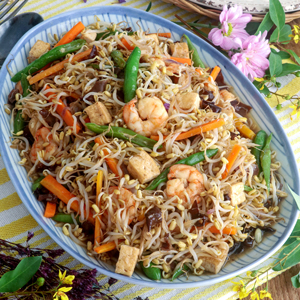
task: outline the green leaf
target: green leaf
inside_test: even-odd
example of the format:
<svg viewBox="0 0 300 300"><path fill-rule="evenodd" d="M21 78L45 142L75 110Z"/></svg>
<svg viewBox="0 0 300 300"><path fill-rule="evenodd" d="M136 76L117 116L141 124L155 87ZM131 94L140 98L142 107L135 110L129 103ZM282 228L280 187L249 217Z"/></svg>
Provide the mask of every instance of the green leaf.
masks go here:
<svg viewBox="0 0 300 300"><path fill-rule="evenodd" d="M269 11L265 16L257 30L255 34L256 35L258 35L260 31L261 32L263 33L266 29L268 31L273 27L274 23L271 18L270 15Z"/></svg>
<svg viewBox="0 0 300 300"><path fill-rule="evenodd" d="M260 93L262 93L266 96L270 93L269 89L265 86L264 87L261 91L261 87L263 86L263 82L253 81L254 86L258 89Z"/></svg>
<svg viewBox="0 0 300 300"><path fill-rule="evenodd" d="M269 58L270 65L269 66L270 73L271 77L276 76L278 76L282 71L282 60L280 56L281 55L275 54L272 52L271 51Z"/></svg>
<svg viewBox="0 0 300 300"><path fill-rule="evenodd" d="M285 13L281 4L279 0L270 0L269 3L269 7L270 17L271 19L278 28L280 29L284 26L285 22Z"/></svg>
<svg viewBox="0 0 300 300"><path fill-rule="evenodd" d="M278 51L277 53L276 49L271 48L271 52L275 53L276 54L280 55L281 59L286 59L290 58L291 55L288 53L284 51Z"/></svg>
<svg viewBox="0 0 300 300"><path fill-rule="evenodd" d="M297 237L300 237L300 220L298 219L294 228L290 236L287 240L284 245L286 246L292 243L297 240Z"/></svg>
<svg viewBox="0 0 300 300"><path fill-rule="evenodd" d="M282 259L284 258L284 260L273 268L274 271L280 271L293 266L299 263L300 251L300 241L298 240L296 240L288 246L283 249L275 262L276 263Z"/></svg>
<svg viewBox="0 0 300 300"><path fill-rule="evenodd" d="M291 278L292 284L295 288L299 288L300 286L300 276L299 278L300 273L300 271L298 274L292 277Z"/></svg>
<svg viewBox="0 0 300 300"><path fill-rule="evenodd" d="M149 12L152 6L152 2L151 1L146 9L146 12Z"/></svg>
<svg viewBox="0 0 300 300"><path fill-rule="evenodd" d="M280 77L288 75L294 72L296 72L300 70L300 66L299 66L295 64L291 64L287 63L282 65L282 70L281 74L280 74L276 77Z"/></svg>
<svg viewBox="0 0 300 300"><path fill-rule="evenodd" d="M248 34L250 35L254 35L257 31L257 30L261 24L262 23L254 22L249 22L246 27L245 29Z"/></svg>
<svg viewBox="0 0 300 300"><path fill-rule="evenodd" d="M295 193L290 187L287 183L287 185L297 205L299 210L300 210L300 196Z"/></svg>
<svg viewBox="0 0 300 300"><path fill-rule="evenodd" d="M291 36L292 32L290 25L286 24L287 25L284 25L282 29L279 32L278 28L275 29L272 34L270 38L270 42L283 42L291 40L290 34Z"/></svg>
<svg viewBox="0 0 300 300"><path fill-rule="evenodd" d="M14 270L7 272L1 277L0 282L0 292L4 293L5 292L14 292L18 290L28 283L28 282L34 275L38 270L41 264L42 260L42 256L37 256L33 257L27 257L21 260L20 262Z"/></svg>
<svg viewBox="0 0 300 300"><path fill-rule="evenodd" d="M285 50L290 54L291 54L291 55L296 61L300 66L300 59L298 55L293 51L289 49Z"/></svg>

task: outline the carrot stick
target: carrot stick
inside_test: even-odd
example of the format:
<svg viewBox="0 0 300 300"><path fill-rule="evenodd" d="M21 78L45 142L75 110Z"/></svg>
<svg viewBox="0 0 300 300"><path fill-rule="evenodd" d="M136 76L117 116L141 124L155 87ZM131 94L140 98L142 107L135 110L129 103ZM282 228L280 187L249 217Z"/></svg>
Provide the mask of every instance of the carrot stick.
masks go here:
<svg viewBox="0 0 300 300"><path fill-rule="evenodd" d="M195 69L195 71L201 75L202 75L202 71L199 69Z"/></svg>
<svg viewBox="0 0 300 300"><path fill-rule="evenodd" d="M188 58L184 58L172 57L172 56L169 58L180 63L185 64L185 63L191 66L192 64L192 60Z"/></svg>
<svg viewBox="0 0 300 300"><path fill-rule="evenodd" d="M213 80L215 81L218 75L221 70L219 66L215 66L211 73L209 79L208 79L211 83L212 81Z"/></svg>
<svg viewBox="0 0 300 300"><path fill-rule="evenodd" d="M59 106L58 104L56 110L58 113L63 119L68 126L73 126L74 122L74 120L71 113L67 108L65 104L59 99L58 98ZM51 92L47 92L45 95L48 97L52 95L55 95L55 93ZM77 123L76 125L76 132L78 133L81 129L79 125ZM48 87L47 85L46 89L50 89L49 85ZM49 100L47 101L51 101L53 100Z"/></svg>
<svg viewBox="0 0 300 300"><path fill-rule="evenodd" d="M240 152L242 148L241 146L236 144L234 146L227 159L228 160L228 164L227 162L225 170L222 175L222 179L225 179L228 175L232 167Z"/></svg>
<svg viewBox="0 0 300 300"><path fill-rule="evenodd" d="M171 38L171 33L169 32L164 32L162 33L158 33L159 38L160 37Z"/></svg>
<svg viewBox="0 0 300 300"><path fill-rule="evenodd" d="M63 69L65 64L69 62L69 58L65 60L60 62L44 71L37 74L29 79L29 84L31 85ZM78 61L80 61L91 53L92 49L87 49L89 50L84 51L73 56L71 62Z"/></svg>
<svg viewBox="0 0 300 300"><path fill-rule="evenodd" d="M49 218L55 217L54 216L56 212L56 203L48 202L47 202L44 214L44 217Z"/></svg>
<svg viewBox="0 0 300 300"><path fill-rule="evenodd" d="M77 36L79 34L85 29L85 26L81 23L83 22L79 22L69 30L60 40L54 47L55 47L69 43L73 41Z"/></svg>
<svg viewBox="0 0 300 300"><path fill-rule="evenodd" d="M124 38L122 38L121 41L125 47L126 48L129 50L134 50L135 46L132 45L128 43L126 39Z"/></svg>
<svg viewBox="0 0 300 300"><path fill-rule="evenodd" d="M101 229L100 220L101 216L99 214L97 217L96 215L95 222L94 239L94 243L95 245L100 244L101 240ZM103 171L101 170L99 170L97 176L96 191L97 201L99 196L99 195L101 192L103 180ZM98 204L99 210L100 208L100 204L101 198Z"/></svg>
<svg viewBox="0 0 300 300"><path fill-rule="evenodd" d="M105 158L105 160L107 163L109 167L114 174L119 177L118 169L117 167L118 161L114 158L107 158L109 157ZM95 139L95 143L98 143L99 145L103 145L103 143L99 137ZM104 155L108 155L109 153L107 149L103 149Z"/></svg>
<svg viewBox="0 0 300 300"><path fill-rule="evenodd" d="M66 204L68 204L69 200L75 196L70 192L54 178L50 175L47 175L40 183L47 189L55 195L62 201ZM79 204L78 201L73 201L71 204L71 209L77 212L80 212ZM94 224L94 220L93 215L91 209L89 212L88 221L89 221L93 224Z"/></svg>
<svg viewBox="0 0 300 300"><path fill-rule="evenodd" d="M240 121L239 122L238 119L235 115L233 118L238 121L236 121L235 120L235 125L238 130L243 136L252 140L254 139L255 135L255 134L247 125Z"/></svg>
<svg viewBox="0 0 300 300"><path fill-rule="evenodd" d="M198 135L203 133L214 129L222 126L226 123L225 122L223 118L220 118L207 123L201 125L186 132L181 133L176 139L177 140L181 140L192 137L193 136ZM159 140L159 136L151 136L151 139L158 141Z"/></svg>
<svg viewBox="0 0 300 300"><path fill-rule="evenodd" d="M101 245L95 248L94 247L94 251L98 253L98 254L108 252L116 248L116 246L115 242L108 242L108 243Z"/></svg>
<svg viewBox="0 0 300 300"><path fill-rule="evenodd" d="M235 235L237 233L237 229L233 227L226 227L221 230L218 230L215 226L211 226L208 230L212 233L217 234L224 233L222 234ZM196 227L200 230L204 228L202 227Z"/></svg>

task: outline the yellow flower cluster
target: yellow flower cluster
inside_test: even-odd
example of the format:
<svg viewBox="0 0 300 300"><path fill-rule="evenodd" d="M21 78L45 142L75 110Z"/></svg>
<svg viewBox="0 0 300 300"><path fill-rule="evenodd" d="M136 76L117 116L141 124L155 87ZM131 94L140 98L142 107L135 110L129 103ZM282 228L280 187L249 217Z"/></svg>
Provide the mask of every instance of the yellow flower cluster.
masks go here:
<svg viewBox="0 0 300 300"><path fill-rule="evenodd" d="M292 37L293 39L296 44L298 43L300 39L300 34L299 36L300 31L300 27L297 25L293 25L293 27L292 32L295 34L290 35L291 39Z"/></svg>
<svg viewBox="0 0 300 300"><path fill-rule="evenodd" d="M62 287L57 290L57 291L53 296L53 300L69 300L68 296L65 293L69 292L72 288L73 287ZM59 269L59 273L60 285L65 284L72 285L73 281L75 278L75 276L74 275L70 275L66 276L66 271L62 274L60 270Z"/></svg>

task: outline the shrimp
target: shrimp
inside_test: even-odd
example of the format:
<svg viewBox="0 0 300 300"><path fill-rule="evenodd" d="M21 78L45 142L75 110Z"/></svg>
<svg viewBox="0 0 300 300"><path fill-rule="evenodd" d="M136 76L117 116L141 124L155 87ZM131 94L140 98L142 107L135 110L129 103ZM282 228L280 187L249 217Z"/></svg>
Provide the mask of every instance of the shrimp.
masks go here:
<svg viewBox="0 0 300 300"><path fill-rule="evenodd" d="M130 224L134 218L136 214L136 210L135 206L136 202L134 201L132 192L124 188L122 188L120 189L120 193L119 195L115 194L118 200L123 200L127 209L128 214L129 218L128 224ZM109 193L113 193L115 191L113 190L118 190L118 187L116 186L112 186L114 187L109 187Z"/></svg>
<svg viewBox="0 0 300 300"><path fill-rule="evenodd" d="M45 161L49 160L51 156L53 156L56 151L57 151L58 147L57 143L54 142L53 137L50 130L45 127L41 127L43 128L38 129L35 134L35 141L32 146L30 154L30 158L32 163L35 163L37 159L37 155L40 151L44 150L44 154L43 158Z"/></svg>
<svg viewBox="0 0 300 300"><path fill-rule="evenodd" d="M205 190L202 174L195 168L191 166L180 164L176 164L171 167L168 176L166 191L167 196L171 198L177 195L181 199L187 201L185 193L186 192L190 198L193 203L195 199L198 202L200 199L200 193Z"/></svg>
<svg viewBox="0 0 300 300"><path fill-rule="evenodd" d="M163 124L168 118L168 114L162 102L159 98L155 97L148 97L141 99L138 103L138 110L134 104L138 101L135 99L131 100L129 103L124 106L123 115L124 120L129 129L133 130L137 133L147 136L156 135L157 131Z"/></svg>

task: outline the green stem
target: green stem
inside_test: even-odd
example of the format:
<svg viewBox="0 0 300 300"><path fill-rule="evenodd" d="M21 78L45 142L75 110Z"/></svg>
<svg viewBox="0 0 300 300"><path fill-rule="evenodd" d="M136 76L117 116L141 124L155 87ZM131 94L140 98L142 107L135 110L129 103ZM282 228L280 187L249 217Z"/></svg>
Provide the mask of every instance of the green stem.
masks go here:
<svg viewBox="0 0 300 300"><path fill-rule="evenodd" d="M186 23L193 27L209 28L218 28L218 26L214 25L210 24L212 23L206 24L198 23L188 22ZM176 23L178 25L186 25L182 22L173 22Z"/></svg>

